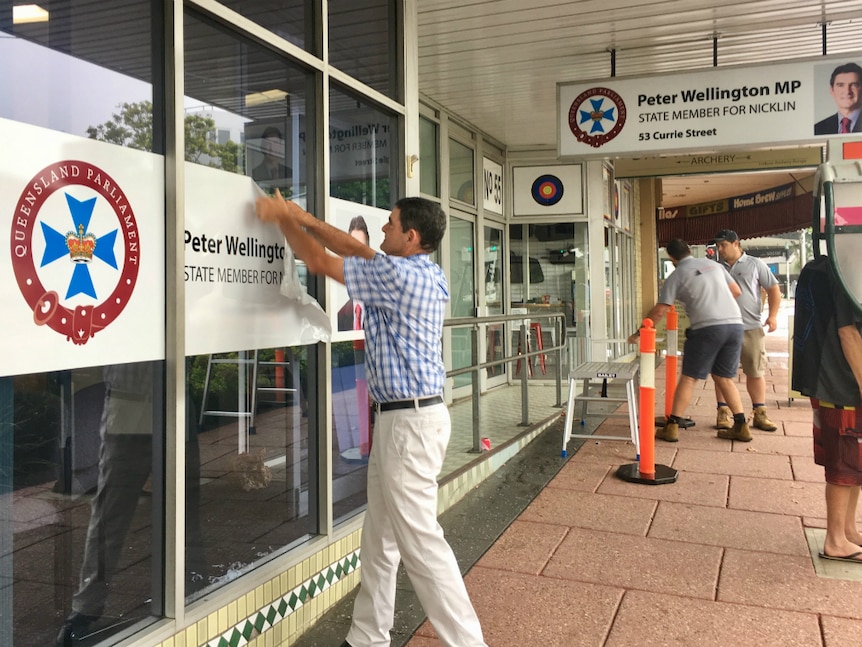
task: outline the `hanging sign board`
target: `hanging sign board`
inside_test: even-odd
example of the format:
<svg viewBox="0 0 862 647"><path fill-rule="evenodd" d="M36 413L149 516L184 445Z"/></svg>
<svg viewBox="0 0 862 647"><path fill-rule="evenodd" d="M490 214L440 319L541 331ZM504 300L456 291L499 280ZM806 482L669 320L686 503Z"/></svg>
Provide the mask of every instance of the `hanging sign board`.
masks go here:
<svg viewBox="0 0 862 647"><path fill-rule="evenodd" d="M728 151L698 154L658 156L619 159L614 161L614 175L616 179L644 177L669 176L710 173L754 171L810 167L820 165L822 158L822 148L817 146L758 151Z"/></svg>
<svg viewBox="0 0 862 647"><path fill-rule="evenodd" d="M862 81L862 52L770 65L711 68L669 75L558 84L558 150L560 157L603 156L665 151L709 151L721 147L752 147L812 141L835 135L839 129L838 105L849 103L839 85ZM834 72L842 74L834 92L831 80ZM851 130L862 131L862 118L850 125ZM862 105L857 88L854 106L857 110Z"/></svg>

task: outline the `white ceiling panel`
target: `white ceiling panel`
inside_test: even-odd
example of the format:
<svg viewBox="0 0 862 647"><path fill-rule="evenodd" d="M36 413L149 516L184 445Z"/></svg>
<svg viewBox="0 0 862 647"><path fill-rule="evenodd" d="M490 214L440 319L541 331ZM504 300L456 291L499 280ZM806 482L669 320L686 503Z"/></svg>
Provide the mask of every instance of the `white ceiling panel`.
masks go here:
<svg viewBox="0 0 862 647"><path fill-rule="evenodd" d="M715 57L719 65L756 64L823 55L825 26L827 55L862 50L862 0L819 1L803 0L620 0L611 3L606 0L418 0L420 92L513 150L556 149L556 83L611 78L613 49L616 76L642 76L713 67ZM712 192L725 183L708 176L664 181L666 203L689 204L722 196ZM729 176L730 196L786 182L788 174ZM686 186L696 199L680 200ZM806 174L794 171L793 178Z"/></svg>

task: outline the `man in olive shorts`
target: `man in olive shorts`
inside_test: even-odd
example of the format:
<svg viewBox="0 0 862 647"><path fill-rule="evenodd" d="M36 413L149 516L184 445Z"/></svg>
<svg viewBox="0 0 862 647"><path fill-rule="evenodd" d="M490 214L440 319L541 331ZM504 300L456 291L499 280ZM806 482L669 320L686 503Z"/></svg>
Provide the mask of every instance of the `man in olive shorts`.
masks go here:
<svg viewBox="0 0 862 647"><path fill-rule="evenodd" d="M752 402L753 414L751 426L766 431L776 431L777 425L768 418L766 408L766 383L765 374L767 358L765 344L764 325L769 333L777 329L777 318L781 301L781 294L777 279L761 259L748 255L741 249L738 236L734 230L724 229L717 234L715 238L719 259L740 287L742 294L736 299L742 316L744 331L743 342L740 360L746 379L746 387ZM715 387L717 406L716 429L730 429L733 424L731 412L717 383ZM761 322L762 302L761 291L767 292L768 315L765 322Z"/></svg>
<svg viewBox="0 0 862 647"><path fill-rule="evenodd" d="M696 383L709 375L722 387L732 411L734 423L730 429L720 429L717 434L720 438L748 442L752 439L735 380L737 373L743 334L742 318L735 299L740 294L740 287L721 266L710 260L692 257L688 244L679 238L669 241L666 250L676 269L666 280L661 290L658 302L646 316L657 323L677 300L683 303L691 324L686 333L681 377L675 392L671 412L664 426L656 430L656 438L670 442L678 442L679 424L692 397ZM629 343L636 343L637 332L629 338Z"/></svg>
<svg viewBox="0 0 862 647"><path fill-rule="evenodd" d="M846 293L835 277L827 256L820 256L806 265L800 274L795 296L793 388L811 399L813 415L814 461L825 468L826 534L821 558L862 563L862 536L856 524L856 510L862 483L862 418L859 409L862 404L862 312L854 297Z"/></svg>

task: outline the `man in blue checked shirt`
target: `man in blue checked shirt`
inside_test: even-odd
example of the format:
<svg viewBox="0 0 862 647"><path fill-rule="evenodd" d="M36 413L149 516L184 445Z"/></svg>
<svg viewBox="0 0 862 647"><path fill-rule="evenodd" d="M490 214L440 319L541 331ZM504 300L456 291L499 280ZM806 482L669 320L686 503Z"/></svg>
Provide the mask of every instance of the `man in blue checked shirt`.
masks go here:
<svg viewBox="0 0 862 647"><path fill-rule="evenodd" d="M369 390L377 409L367 480L367 507L361 541L362 579L346 644L350 647L389 647L393 622L398 560L402 560L419 599L442 644L452 647L485 647L478 617L472 607L456 560L436 519L437 477L441 469L452 426L442 395L445 373L442 357L442 325L449 296L446 277L428 255L438 248L446 227L446 217L439 205L422 198L402 198L395 205L383 230L382 255L341 230L324 223L280 195L257 200L258 219L278 224L295 255L306 263L310 273L326 275L346 285L350 297L365 304L366 372ZM327 248L339 256L327 254Z"/></svg>

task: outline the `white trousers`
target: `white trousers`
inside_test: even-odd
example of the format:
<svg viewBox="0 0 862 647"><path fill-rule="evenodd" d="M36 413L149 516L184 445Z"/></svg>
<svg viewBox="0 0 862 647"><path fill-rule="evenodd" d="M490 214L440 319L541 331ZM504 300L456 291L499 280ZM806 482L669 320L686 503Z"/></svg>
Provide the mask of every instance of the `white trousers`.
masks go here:
<svg viewBox="0 0 862 647"><path fill-rule="evenodd" d="M423 608L443 645L450 647L486 647L478 618L469 599L457 562L437 520L437 477L441 469L451 430L451 423L447 406L439 405L382 412L377 415L368 467L367 508L361 538L361 586L355 602L352 624L346 640L354 647L390 647L390 631L393 626L397 568L401 559Z"/></svg>

